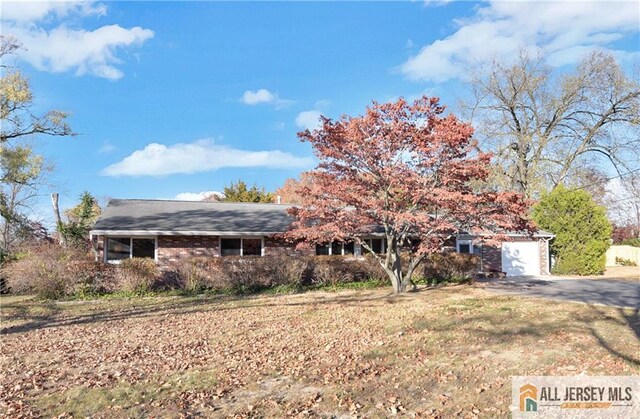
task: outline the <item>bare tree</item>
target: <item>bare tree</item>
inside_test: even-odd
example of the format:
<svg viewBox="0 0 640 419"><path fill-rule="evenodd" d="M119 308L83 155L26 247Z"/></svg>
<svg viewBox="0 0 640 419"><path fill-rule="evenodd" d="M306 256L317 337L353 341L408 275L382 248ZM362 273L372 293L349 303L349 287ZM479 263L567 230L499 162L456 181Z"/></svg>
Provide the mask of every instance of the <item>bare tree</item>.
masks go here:
<svg viewBox="0 0 640 419"><path fill-rule="evenodd" d="M609 217L616 225L621 226L633 227L636 231L640 231L640 172L634 172L609 183L609 187L606 195L605 204L608 210Z"/></svg>
<svg viewBox="0 0 640 419"><path fill-rule="evenodd" d="M603 159L622 173L640 165L640 143L638 137L640 122L640 85L637 78L628 76L611 55L603 52L593 52L583 60L574 72L555 78L550 68L544 64L542 55L534 57L523 51L514 65L507 66L495 61L488 73L474 76L472 83L475 100L467 106L484 146L495 151L497 159L494 179L500 186L518 191L529 197L536 197L540 191L564 182L578 169L602 165Z"/></svg>
<svg viewBox="0 0 640 419"><path fill-rule="evenodd" d="M6 58L21 47L14 37L0 36L0 59L2 63L0 67L2 74L0 78L0 119L2 123L0 129L0 144L4 144L9 140L37 134L42 134L58 136L74 135L66 120L69 114L58 110L52 110L40 116L36 115L32 112L33 102L33 96L27 79L20 74L21 73L5 64Z"/></svg>
<svg viewBox="0 0 640 419"><path fill-rule="evenodd" d="M42 157L34 154L32 148L28 143L30 139L39 134L58 136L74 135L67 122L67 113L56 110L52 110L42 115L36 115L33 111L33 96L27 79L17 70L7 64L7 60L21 46L15 38L0 35L0 217L0 253L5 253L10 250L11 246L29 231L30 226L35 226L30 208L44 179L42 174L51 168L46 166Z"/></svg>
<svg viewBox="0 0 640 419"><path fill-rule="evenodd" d="M38 191L41 186L46 183L46 176L53 168L46 163L42 157L33 154L30 147L26 146L5 147L0 145L0 251L9 252L23 241L32 238L34 231L38 235L40 227L31 210L35 201L39 195Z"/></svg>

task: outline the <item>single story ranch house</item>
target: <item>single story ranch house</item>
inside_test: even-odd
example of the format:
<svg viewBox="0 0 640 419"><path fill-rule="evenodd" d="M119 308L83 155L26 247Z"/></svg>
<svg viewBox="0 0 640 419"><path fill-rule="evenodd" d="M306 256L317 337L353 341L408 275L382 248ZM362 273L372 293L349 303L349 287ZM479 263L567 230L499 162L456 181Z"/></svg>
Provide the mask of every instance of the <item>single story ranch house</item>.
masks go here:
<svg viewBox="0 0 640 419"><path fill-rule="evenodd" d="M274 204L211 202L128 199L111 199L90 233L91 240L99 259L110 264L132 257L151 257L161 266L167 266L181 259L195 256L210 257L238 256L301 255L362 255L363 249L353 242L336 242L300 249L273 236L288 229L292 220L287 211L290 205ZM523 234L510 234L512 240L504 242L499 246L475 245L470 235L460 234L448 244L452 251L479 254L481 261L479 271L492 272L504 272L508 275L537 275L549 273L549 241L554 235L541 231L531 237ZM380 253L385 251L384 234L373 233L363 239L368 240L373 250Z"/></svg>

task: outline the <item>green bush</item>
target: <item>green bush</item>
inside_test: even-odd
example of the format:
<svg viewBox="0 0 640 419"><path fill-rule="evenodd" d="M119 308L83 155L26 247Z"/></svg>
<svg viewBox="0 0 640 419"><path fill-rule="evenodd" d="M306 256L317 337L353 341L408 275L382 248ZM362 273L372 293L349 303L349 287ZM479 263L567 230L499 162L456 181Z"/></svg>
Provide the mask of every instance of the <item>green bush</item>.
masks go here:
<svg viewBox="0 0 640 419"><path fill-rule="evenodd" d="M533 208L532 217L540 228L551 231L557 236L550 242L550 250L556 261L555 265L552 269L552 273L585 275L602 274L605 269L606 258L605 254L610 244L612 228L606 217L605 209L596 204L589 193L583 190L575 189L567 189L560 185L550 193L544 196Z"/></svg>
<svg viewBox="0 0 640 419"><path fill-rule="evenodd" d="M478 255L450 252L445 253L438 253L429 255L423 263L423 274L424 278L431 282L437 283L448 282L455 283L472 282L475 276L480 269L480 260Z"/></svg>
<svg viewBox="0 0 640 419"><path fill-rule="evenodd" d="M628 238L620 242L621 245L626 245L636 247L640 247L640 238L636 238L638 237L634 238Z"/></svg>

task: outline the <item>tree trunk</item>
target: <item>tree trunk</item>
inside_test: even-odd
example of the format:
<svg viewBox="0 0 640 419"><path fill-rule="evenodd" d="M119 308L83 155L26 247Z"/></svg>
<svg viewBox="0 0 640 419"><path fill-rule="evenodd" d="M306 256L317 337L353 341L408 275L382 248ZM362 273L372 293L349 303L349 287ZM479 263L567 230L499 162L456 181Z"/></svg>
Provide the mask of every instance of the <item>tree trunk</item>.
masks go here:
<svg viewBox="0 0 640 419"><path fill-rule="evenodd" d="M385 269L391 280L393 286L394 294L406 293L407 289L407 284L402 274L402 266L400 256L397 250L392 253L391 258L392 261L390 269L385 267Z"/></svg>
<svg viewBox="0 0 640 419"><path fill-rule="evenodd" d="M397 278L396 278L395 274L391 274L393 275L389 275L392 283L392 286L394 294L398 294L402 292L401 289L401 281Z"/></svg>
<svg viewBox="0 0 640 419"><path fill-rule="evenodd" d="M58 193L52 193L51 198L53 210L56 221L56 225L58 233L59 239L59 244L64 245L65 243L64 237L61 230L62 225L62 220L60 214L58 200L59 196Z"/></svg>

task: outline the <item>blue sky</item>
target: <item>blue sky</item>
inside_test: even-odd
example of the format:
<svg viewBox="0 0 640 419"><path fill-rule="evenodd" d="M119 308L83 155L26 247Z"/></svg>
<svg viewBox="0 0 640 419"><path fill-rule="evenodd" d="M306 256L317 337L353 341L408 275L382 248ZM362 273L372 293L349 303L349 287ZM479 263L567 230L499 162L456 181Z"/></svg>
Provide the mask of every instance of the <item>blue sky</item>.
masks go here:
<svg viewBox="0 0 640 419"><path fill-rule="evenodd" d="M385 101L401 96L436 95L452 107L466 94L465 69L491 57L508 58L521 47L541 49L558 70L569 68L587 52L595 48L612 50L624 63L637 60L639 48L638 2L573 2L384 2L259 3L241 2L166 2L2 3L3 34L14 34L26 47L17 64L31 81L39 111L55 108L70 111L72 128L80 134L74 138L38 138L37 149L56 164L49 189L60 191L63 206L70 206L84 189L100 197L174 198L180 194L222 190L225 184L238 179L274 190L290 177L314 166L311 149L297 140L296 131L313 125L319 113L332 117L360 113L371 100Z"/></svg>

